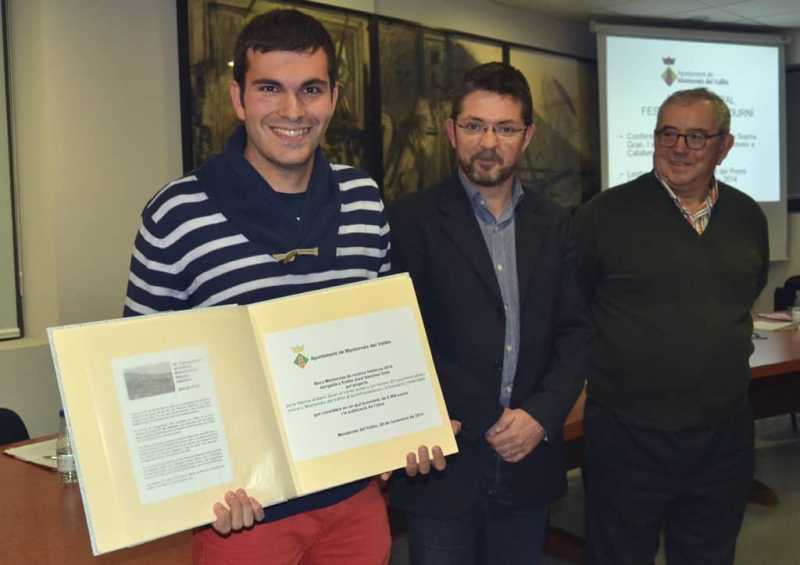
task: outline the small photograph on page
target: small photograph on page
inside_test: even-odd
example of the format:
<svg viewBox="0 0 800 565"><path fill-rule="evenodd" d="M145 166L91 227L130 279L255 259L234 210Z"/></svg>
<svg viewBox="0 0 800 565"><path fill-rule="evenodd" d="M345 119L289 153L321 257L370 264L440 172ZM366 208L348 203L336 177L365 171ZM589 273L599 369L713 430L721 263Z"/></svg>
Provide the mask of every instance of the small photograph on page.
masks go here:
<svg viewBox="0 0 800 565"><path fill-rule="evenodd" d="M129 400L133 400L155 396L162 394L171 393L176 391L175 383L172 371L172 365L168 362L158 362L158 363L132 367L124 370L124 378Z"/></svg>

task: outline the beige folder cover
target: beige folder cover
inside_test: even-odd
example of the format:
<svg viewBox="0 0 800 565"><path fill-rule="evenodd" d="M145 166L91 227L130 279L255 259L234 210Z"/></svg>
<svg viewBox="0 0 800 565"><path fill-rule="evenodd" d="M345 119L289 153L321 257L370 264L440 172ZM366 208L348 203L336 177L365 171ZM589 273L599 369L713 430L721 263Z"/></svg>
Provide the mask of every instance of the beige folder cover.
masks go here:
<svg viewBox="0 0 800 565"><path fill-rule="evenodd" d="M410 279L404 274L243 306L225 306L49 329L49 337L70 432L94 555L156 539L213 521L212 507L229 489L244 488L265 506L405 466L405 454L422 445L440 445L446 455L457 451Z"/></svg>

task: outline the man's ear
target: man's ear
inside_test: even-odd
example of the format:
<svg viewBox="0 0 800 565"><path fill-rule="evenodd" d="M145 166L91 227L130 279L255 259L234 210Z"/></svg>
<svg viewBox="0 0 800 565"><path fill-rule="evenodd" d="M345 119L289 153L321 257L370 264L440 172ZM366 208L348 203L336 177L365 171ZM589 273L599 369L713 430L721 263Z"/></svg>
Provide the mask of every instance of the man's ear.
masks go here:
<svg viewBox="0 0 800 565"><path fill-rule="evenodd" d="M232 79L229 85L229 91L234 109L239 120L244 121L245 119L245 112L241 88L238 82Z"/></svg>
<svg viewBox="0 0 800 565"><path fill-rule="evenodd" d="M448 118L445 122L445 128L452 147L456 149L456 140L455 123L452 118Z"/></svg>
<svg viewBox="0 0 800 565"><path fill-rule="evenodd" d="M732 134L726 134L725 136L721 136L722 140L720 144L720 148L718 157L717 161L717 165L720 165L724 160L734 144L735 139Z"/></svg>
<svg viewBox="0 0 800 565"><path fill-rule="evenodd" d="M340 86L338 82L337 82L335 83L334 83L331 95L332 97L332 104L335 110L337 104L340 91Z"/></svg>
<svg viewBox="0 0 800 565"><path fill-rule="evenodd" d="M527 126L527 127L524 133L524 140L522 149L523 153L527 148L535 132L536 127L533 123Z"/></svg>

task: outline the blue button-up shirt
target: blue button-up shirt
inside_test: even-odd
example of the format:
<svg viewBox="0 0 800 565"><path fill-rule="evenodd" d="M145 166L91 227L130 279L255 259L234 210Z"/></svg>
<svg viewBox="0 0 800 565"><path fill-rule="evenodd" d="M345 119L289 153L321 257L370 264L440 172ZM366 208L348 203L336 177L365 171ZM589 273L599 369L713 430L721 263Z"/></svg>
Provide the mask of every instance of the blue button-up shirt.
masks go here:
<svg viewBox="0 0 800 565"><path fill-rule="evenodd" d="M524 196L521 185L515 177L511 201L498 218L494 217L485 200L475 186L459 171L460 178L470 201L488 249L500 289L505 311L505 342L503 359L502 378L499 400L504 407L509 407L518 359L518 350L520 342L520 307L516 257L514 214L515 209Z"/></svg>

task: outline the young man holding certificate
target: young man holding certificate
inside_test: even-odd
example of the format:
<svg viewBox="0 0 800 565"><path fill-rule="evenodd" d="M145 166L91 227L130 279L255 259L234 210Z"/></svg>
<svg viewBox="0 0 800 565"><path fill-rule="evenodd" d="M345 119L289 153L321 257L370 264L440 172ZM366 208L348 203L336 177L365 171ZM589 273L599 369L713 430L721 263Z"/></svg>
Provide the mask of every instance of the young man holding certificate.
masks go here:
<svg viewBox="0 0 800 565"><path fill-rule="evenodd" d="M231 135L224 150L186 176L167 185L146 205L134 249L124 315L129 316L234 303L246 304L381 276L390 270L389 231L376 182L354 168L329 163L318 146L334 113L338 95L336 55L331 37L317 20L296 10L276 10L253 18L236 41L230 96L238 118L244 122ZM324 564L373 565L389 562L390 538L384 502L374 481L364 480L334 488L264 509L242 489L229 493L213 508L218 520L193 536L192 557L195 564ZM434 446L432 461L426 447L406 457L408 474L444 468L442 452Z"/></svg>

